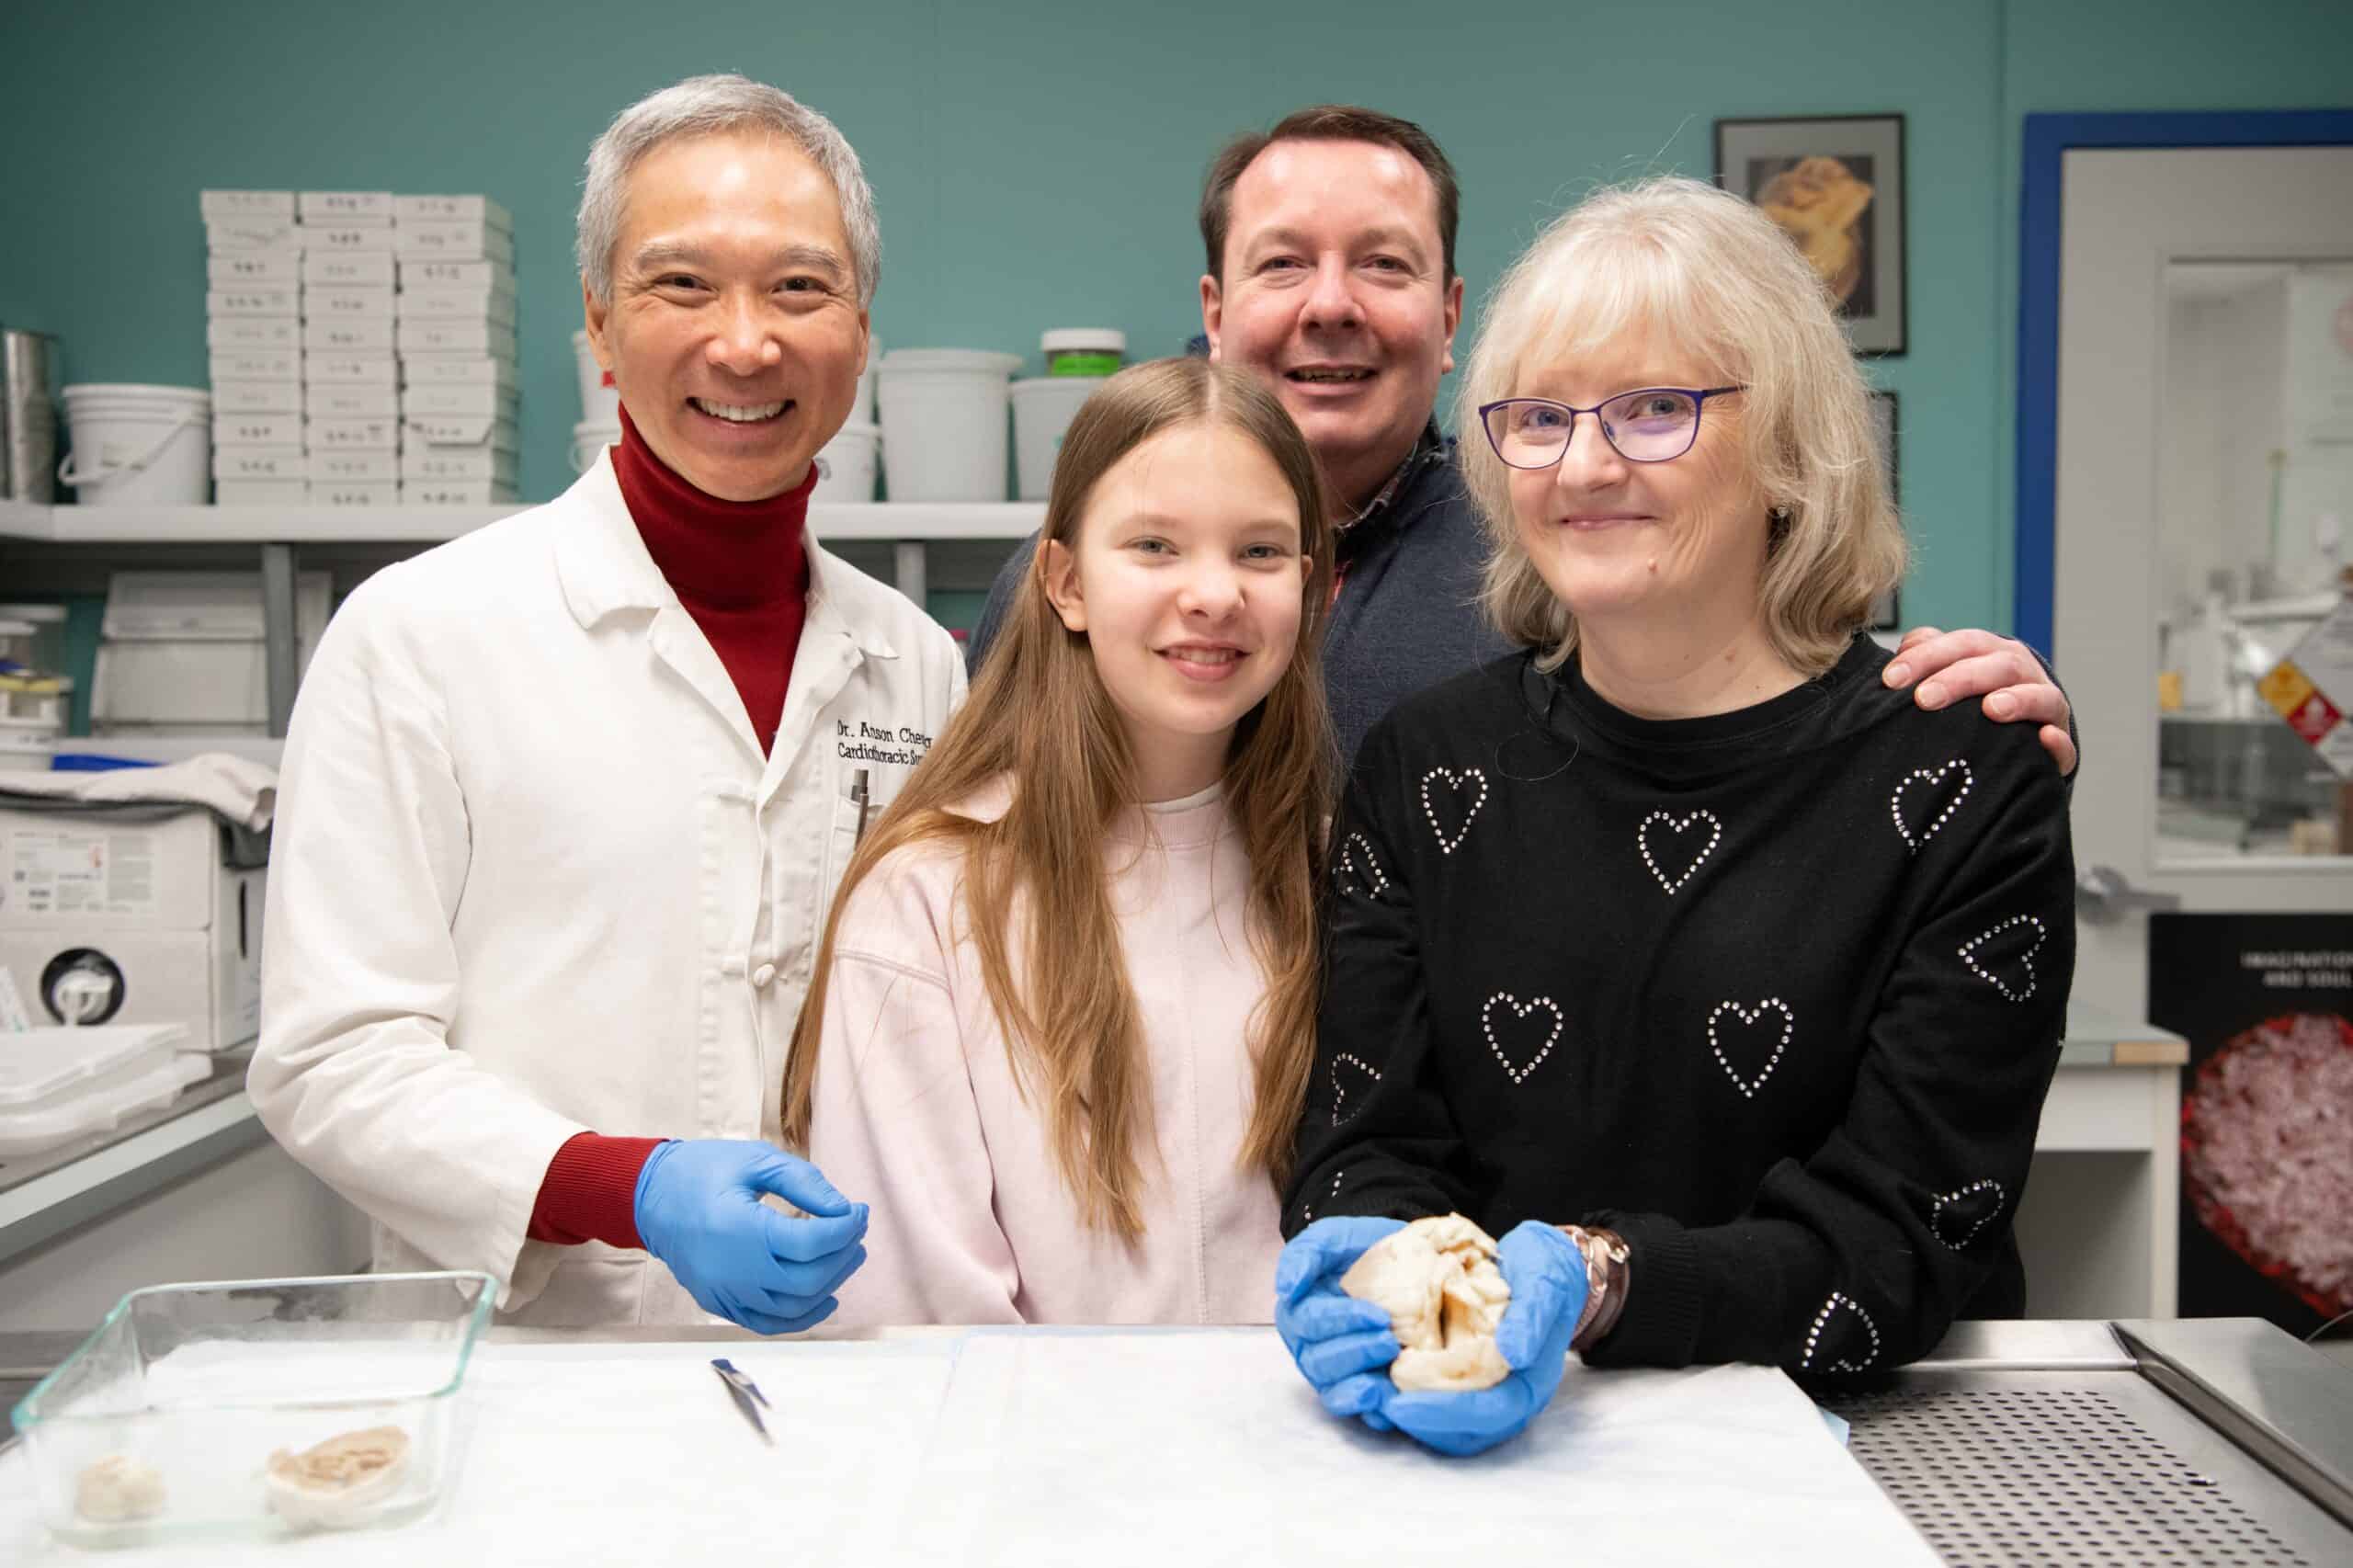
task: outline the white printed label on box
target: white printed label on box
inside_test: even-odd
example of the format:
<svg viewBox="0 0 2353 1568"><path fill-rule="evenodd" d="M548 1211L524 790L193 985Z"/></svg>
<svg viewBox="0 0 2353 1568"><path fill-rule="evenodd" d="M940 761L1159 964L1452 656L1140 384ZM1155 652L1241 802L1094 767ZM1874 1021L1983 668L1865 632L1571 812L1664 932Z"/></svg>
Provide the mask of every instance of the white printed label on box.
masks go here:
<svg viewBox="0 0 2353 1568"><path fill-rule="evenodd" d="M207 296L207 314L216 317L256 316L261 317L298 317L301 312L301 291L298 286L285 286L209 290Z"/></svg>
<svg viewBox="0 0 2353 1568"><path fill-rule="evenodd" d="M511 328L484 321L408 320L398 323L396 345L404 352L485 354L511 358L516 352L516 339Z"/></svg>
<svg viewBox="0 0 2353 1568"><path fill-rule="evenodd" d="M498 229L511 232L511 217L502 205L481 194L460 195L396 195L393 199L394 223L405 226L428 222L468 221L483 222Z"/></svg>
<svg viewBox="0 0 2353 1568"><path fill-rule="evenodd" d="M156 874L155 835L142 832L90 833L62 830L19 830L12 834L8 896L22 911L37 915L103 914L153 917L160 910Z"/></svg>
<svg viewBox="0 0 2353 1568"><path fill-rule="evenodd" d="M324 485L314 483L311 488L311 500L333 506L391 506L398 504L398 483L358 483Z"/></svg>
<svg viewBox="0 0 2353 1568"><path fill-rule="evenodd" d="M216 447L301 447L303 436L303 418L299 415L245 415L214 418L213 432Z"/></svg>
<svg viewBox="0 0 2353 1568"><path fill-rule="evenodd" d="M229 219L206 222L208 249L213 253L264 250L289 250L300 255L302 248L302 233L294 222L260 219Z"/></svg>
<svg viewBox="0 0 2353 1568"><path fill-rule="evenodd" d="M491 323L511 328L515 320L515 300L511 290L455 288L407 289L396 298L396 316L404 324L414 322L440 322Z"/></svg>
<svg viewBox="0 0 2353 1568"><path fill-rule="evenodd" d="M309 454L305 471L312 483L345 483L396 481L399 477L399 456L389 451L321 451Z"/></svg>
<svg viewBox="0 0 2353 1568"><path fill-rule="evenodd" d="M306 225L304 229L305 253L354 254L375 253L388 256L392 254L394 229L380 225Z"/></svg>
<svg viewBox="0 0 2353 1568"><path fill-rule="evenodd" d="M481 289L503 287L511 293L515 282L511 267L487 261L452 261L403 257L399 259L399 278L403 289L446 288Z"/></svg>
<svg viewBox="0 0 2353 1568"><path fill-rule="evenodd" d="M334 352L367 351L390 355L394 349L394 322L379 319L329 319L314 317L303 324L302 345L306 350Z"/></svg>
<svg viewBox="0 0 2353 1568"><path fill-rule="evenodd" d="M508 419L482 416L411 416L407 421L407 434L413 442L424 445L466 448L486 447L512 453L520 449L517 426Z"/></svg>
<svg viewBox="0 0 2353 1568"><path fill-rule="evenodd" d="M513 480L515 473L514 454L483 449L427 448L404 451L401 457L401 477L409 480Z"/></svg>
<svg viewBox="0 0 2353 1568"><path fill-rule="evenodd" d="M256 251L208 256L207 279L211 288L230 288L251 283L288 283L301 280L303 262L299 253L284 251Z"/></svg>
<svg viewBox="0 0 2353 1568"><path fill-rule="evenodd" d="M313 420L309 426L308 446L312 452L335 450L368 450L398 451L400 426L394 421L387 419L359 419L356 420Z"/></svg>
<svg viewBox="0 0 2353 1568"><path fill-rule="evenodd" d="M389 253L353 253L314 249L305 253L301 263L301 276L307 284L332 287L391 288L394 281L394 261Z"/></svg>
<svg viewBox="0 0 2353 1568"><path fill-rule="evenodd" d="M298 381L215 381L211 389L214 415L301 415L302 389Z"/></svg>
<svg viewBox="0 0 2353 1568"><path fill-rule="evenodd" d="M306 388L304 401L306 414L315 419L366 419L395 417L399 412L399 393L393 388L328 383Z"/></svg>
<svg viewBox="0 0 2353 1568"><path fill-rule="evenodd" d="M485 356L412 355L400 360L404 385L493 385L502 388L512 387L517 375L513 362Z"/></svg>
<svg viewBox="0 0 2353 1568"><path fill-rule="evenodd" d="M401 487L401 500L408 506L474 506L512 504L516 497L511 486L490 481L404 481Z"/></svg>
<svg viewBox="0 0 2353 1568"><path fill-rule="evenodd" d="M397 361L389 355L305 353L304 373L307 381L313 383L343 383L390 388L397 386Z"/></svg>
<svg viewBox="0 0 2353 1568"><path fill-rule="evenodd" d="M301 355L291 350L272 351L238 351L212 354L210 358L210 380L296 380L301 373Z"/></svg>
<svg viewBox="0 0 2353 1568"><path fill-rule="evenodd" d="M307 477L306 458L301 448L229 448L215 449L211 475L217 480L301 480Z"/></svg>
<svg viewBox="0 0 2353 1568"><path fill-rule="evenodd" d="M293 318L222 318L207 323L207 346L212 349L239 348L290 348L301 347L301 324Z"/></svg>
<svg viewBox="0 0 2353 1568"><path fill-rule="evenodd" d="M381 227L392 222L394 209L392 193L384 191L305 191L299 194L299 212L304 224L366 224Z"/></svg>
<svg viewBox="0 0 2353 1568"><path fill-rule="evenodd" d="M404 388L400 394L402 415L413 420L454 415L513 415L518 406L519 395L514 388L487 385L410 385Z"/></svg>
<svg viewBox="0 0 2353 1568"><path fill-rule="evenodd" d="M314 287L307 292L307 319L380 319L389 321L394 319L393 292L388 288Z"/></svg>
<svg viewBox="0 0 2353 1568"><path fill-rule="evenodd" d="M234 190L207 189L199 191L199 211L205 219L260 218L292 221L296 213L295 193L283 190Z"/></svg>
<svg viewBox="0 0 2353 1568"><path fill-rule="evenodd" d="M301 505L309 499L309 485L304 480L288 481L222 481L215 483L216 504L222 506Z"/></svg>
<svg viewBox="0 0 2353 1568"><path fill-rule="evenodd" d="M455 260L511 260L514 242L506 233L476 222L426 222L393 229L396 253L403 257L442 258Z"/></svg>

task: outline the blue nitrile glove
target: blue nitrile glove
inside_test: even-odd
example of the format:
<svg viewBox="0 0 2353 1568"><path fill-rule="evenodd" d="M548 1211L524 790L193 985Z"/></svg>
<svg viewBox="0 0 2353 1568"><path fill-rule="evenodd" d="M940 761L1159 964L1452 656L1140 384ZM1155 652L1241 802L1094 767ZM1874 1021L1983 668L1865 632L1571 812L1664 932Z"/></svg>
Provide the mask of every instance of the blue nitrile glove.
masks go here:
<svg viewBox="0 0 2353 1568"><path fill-rule="evenodd" d="M665 1142L655 1148L640 1173L634 1193L634 1221L647 1250L663 1262L705 1311L762 1334L793 1333L813 1326L835 1310L833 1293L864 1262L868 1207L848 1201L812 1165L764 1142L707 1139ZM760 1202L761 1194L776 1194L813 1217L790 1217Z"/></svg>
<svg viewBox="0 0 2353 1568"><path fill-rule="evenodd" d="M1550 1402L1564 1374L1565 1358L1588 1291L1586 1262L1580 1247L1556 1227L1530 1220L1515 1226L1499 1244L1497 1266L1511 1289L1510 1301L1496 1331L1497 1349L1513 1370L1502 1382L1481 1392L1392 1392L1381 1408L1393 1425L1434 1450L1454 1456L1473 1455L1518 1435Z"/></svg>
<svg viewBox="0 0 2353 1568"><path fill-rule="evenodd" d="M1392 1429L1380 1406L1396 1392L1384 1369L1399 1352L1388 1312L1379 1305L1347 1296L1339 1288L1339 1278L1373 1244L1404 1227L1402 1221L1378 1217L1335 1217L1313 1222L1282 1249L1276 1277L1276 1325L1284 1344L1330 1414L1344 1418L1356 1415L1378 1431Z"/></svg>

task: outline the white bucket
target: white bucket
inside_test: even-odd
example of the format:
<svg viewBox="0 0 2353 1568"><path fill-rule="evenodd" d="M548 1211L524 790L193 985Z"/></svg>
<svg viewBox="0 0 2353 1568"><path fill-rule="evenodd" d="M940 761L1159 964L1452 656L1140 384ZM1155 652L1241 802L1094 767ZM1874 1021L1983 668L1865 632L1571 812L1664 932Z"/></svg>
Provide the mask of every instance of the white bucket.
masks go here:
<svg viewBox="0 0 2353 1568"><path fill-rule="evenodd" d="M999 502L1005 497L1007 449L1008 377L1022 363L1017 356L995 352L944 350L895 350L883 357L878 376L878 397L884 444L884 464L891 499L895 502Z"/></svg>
<svg viewBox="0 0 2353 1568"><path fill-rule="evenodd" d="M210 394L200 389L134 384L82 384L63 389L74 449L58 469L59 482L76 488L82 505L204 505L210 496Z"/></svg>
<svg viewBox="0 0 2353 1568"><path fill-rule="evenodd" d="M846 425L814 458L820 475L811 495L813 503L866 503L873 501L879 463L880 428L873 424L854 422Z"/></svg>
<svg viewBox="0 0 2353 1568"><path fill-rule="evenodd" d="M51 771L63 724L58 719L0 716L0 772Z"/></svg>
<svg viewBox="0 0 2353 1568"><path fill-rule="evenodd" d="M1041 501L1049 498L1052 471L1066 429L1080 407L1108 377L1055 376L1017 381L1011 383L1018 497L1025 501Z"/></svg>
<svg viewBox="0 0 2353 1568"><path fill-rule="evenodd" d="M620 442L621 435L617 417L614 422L584 421L574 426L571 449L571 463L574 473L583 473L595 463L602 450Z"/></svg>
<svg viewBox="0 0 2353 1568"><path fill-rule="evenodd" d="M603 369L597 360L586 332L584 328L573 334L582 402L583 426L610 426L619 425L619 395L610 374Z"/></svg>

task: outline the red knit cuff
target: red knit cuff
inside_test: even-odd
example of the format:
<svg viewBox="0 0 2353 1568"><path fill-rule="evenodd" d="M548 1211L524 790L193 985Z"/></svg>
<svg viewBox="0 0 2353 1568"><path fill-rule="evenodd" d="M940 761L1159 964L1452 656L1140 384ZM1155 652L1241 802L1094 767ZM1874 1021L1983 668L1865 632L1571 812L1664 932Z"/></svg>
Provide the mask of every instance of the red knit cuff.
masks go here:
<svg viewBox="0 0 2353 1568"><path fill-rule="evenodd" d="M653 1151L665 1140L654 1138L610 1137L583 1131L566 1142L551 1160L526 1233L530 1240L568 1246L594 1239L620 1248L638 1249L643 1246L633 1219L636 1183Z"/></svg>

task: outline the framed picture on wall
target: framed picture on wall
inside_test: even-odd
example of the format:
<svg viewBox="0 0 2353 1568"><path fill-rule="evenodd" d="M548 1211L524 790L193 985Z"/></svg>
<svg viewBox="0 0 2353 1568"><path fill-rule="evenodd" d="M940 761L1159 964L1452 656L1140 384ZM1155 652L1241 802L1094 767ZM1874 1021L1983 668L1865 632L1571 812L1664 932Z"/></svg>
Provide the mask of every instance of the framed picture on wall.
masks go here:
<svg viewBox="0 0 2353 1568"><path fill-rule="evenodd" d="M1901 511L1899 449L1899 398L1894 391L1874 390L1870 394L1872 426L1881 460L1887 478L1891 498ZM1900 588L1891 590L1873 605L1870 623L1873 630L1893 630L1900 626Z"/></svg>
<svg viewBox="0 0 2353 1568"><path fill-rule="evenodd" d="M1893 356L1906 348L1904 122L1901 114L1714 121L1716 183L1761 207L1793 239L1829 290L1859 353Z"/></svg>

